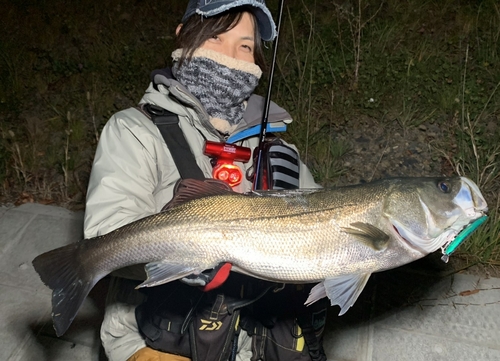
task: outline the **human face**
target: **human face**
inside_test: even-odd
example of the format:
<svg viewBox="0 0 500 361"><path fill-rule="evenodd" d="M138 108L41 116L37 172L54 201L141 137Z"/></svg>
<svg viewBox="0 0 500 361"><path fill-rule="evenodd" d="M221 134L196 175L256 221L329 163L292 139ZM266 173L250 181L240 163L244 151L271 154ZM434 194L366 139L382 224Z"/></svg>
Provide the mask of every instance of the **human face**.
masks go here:
<svg viewBox="0 0 500 361"><path fill-rule="evenodd" d="M253 18L251 14L247 12L244 12L238 24L228 31L207 40L201 45L201 48L209 49L239 60L255 63L254 54L255 44L255 40L254 36L255 26Z"/></svg>

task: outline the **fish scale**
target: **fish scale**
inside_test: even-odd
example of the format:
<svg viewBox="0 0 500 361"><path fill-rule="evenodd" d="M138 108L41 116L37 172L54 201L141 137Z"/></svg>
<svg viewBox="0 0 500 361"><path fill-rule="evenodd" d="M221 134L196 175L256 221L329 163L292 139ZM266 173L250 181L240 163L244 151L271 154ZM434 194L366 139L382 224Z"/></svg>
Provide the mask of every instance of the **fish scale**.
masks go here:
<svg viewBox="0 0 500 361"><path fill-rule="evenodd" d="M33 265L44 283L53 290L53 323L58 335L63 334L70 325L87 294L99 279L120 268L145 263L147 278L140 286L147 287L159 285L213 268L222 263L229 262L235 271L266 280L287 283L318 283L312 290L306 304L310 304L323 297L329 297L332 304L340 305L342 314L353 304L372 273L406 264L440 248L459 233L464 226L484 215L488 208L477 186L466 177L450 178L396 178L354 186L321 190L272 191L243 195L226 190L215 184L192 180L183 180L171 203L164 212L135 221L105 235L81 241L43 254L35 258Z"/></svg>

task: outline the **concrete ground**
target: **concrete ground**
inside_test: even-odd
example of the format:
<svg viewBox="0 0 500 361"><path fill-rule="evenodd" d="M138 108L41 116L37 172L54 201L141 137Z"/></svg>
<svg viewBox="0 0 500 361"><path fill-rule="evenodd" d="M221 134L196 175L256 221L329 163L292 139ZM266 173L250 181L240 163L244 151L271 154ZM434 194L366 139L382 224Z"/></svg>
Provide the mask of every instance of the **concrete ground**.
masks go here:
<svg viewBox="0 0 500 361"><path fill-rule="evenodd" d="M437 262L432 258L405 267L373 275L356 305L343 316L337 317L338 308L330 308L324 344L329 360L344 361L437 361L442 360L465 361L500 360L500 278L458 274L437 277L447 271L447 265ZM45 360L56 361L105 360L98 337L99 324L102 318L103 300L106 290L106 280L101 281L90 294L68 332L61 338L56 337L51 324L51 292L41 282L31 264L34 257L41 253L80 239L82 235L83 213L69 211L63 208L36 204L25 204L19 207L0 207L0 325L0 360Z"/></svg>

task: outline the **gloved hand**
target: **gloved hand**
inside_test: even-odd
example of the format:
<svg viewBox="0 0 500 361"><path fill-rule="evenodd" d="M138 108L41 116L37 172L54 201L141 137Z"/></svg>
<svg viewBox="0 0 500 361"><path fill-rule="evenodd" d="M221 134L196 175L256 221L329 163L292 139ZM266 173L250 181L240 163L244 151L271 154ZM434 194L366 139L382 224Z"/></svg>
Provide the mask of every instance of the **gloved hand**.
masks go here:
<svg viewBox="0 0 500 361"><path fill-rule="evenodd" d="M207 292L216 288L220 287L227 279L229 275L232 265L229 263L222 263L207 273L201 273L197 275L193 274L188 276L181 279L182 282L189 285L202 287L203 291Z"/></svg>

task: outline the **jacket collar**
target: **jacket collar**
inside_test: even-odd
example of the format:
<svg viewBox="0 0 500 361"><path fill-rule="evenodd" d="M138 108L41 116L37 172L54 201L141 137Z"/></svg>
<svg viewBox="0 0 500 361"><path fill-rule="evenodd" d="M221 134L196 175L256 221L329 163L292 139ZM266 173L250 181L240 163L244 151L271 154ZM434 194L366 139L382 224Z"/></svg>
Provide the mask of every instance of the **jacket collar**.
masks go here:
<svg viewBox="0 0 500 361"><path fill-rule="evenodd" d="M162 92L160 86L164 86L171 96L172 96L178 101L186 106L193 108L199 116L201 124L209 131L221 138L221 134L213 127L209 120L209 116L199 101L180 83L173 77L172 72L170 68L164 68L152 72L151 77L152 86L157 91ZM235 129L232 134L240 132L260 124L262 118L265 101L263 97L254 94L250 97L242 120ZM292 118L288 112L272 101L269 108L268 123L282 122L288 124L292 122Z"/></svg>

